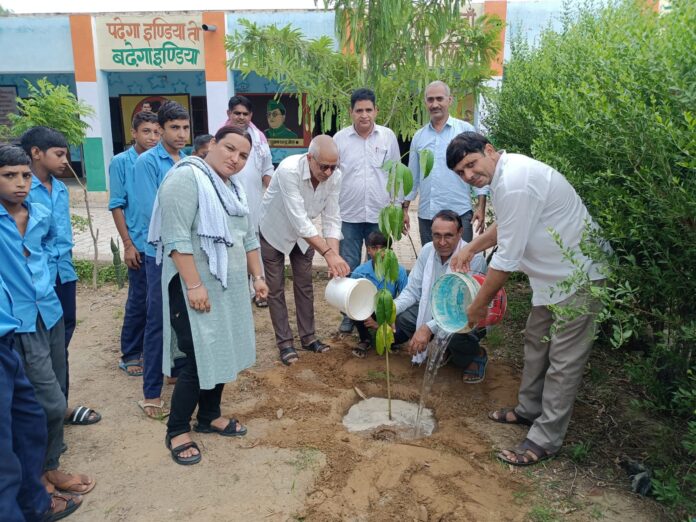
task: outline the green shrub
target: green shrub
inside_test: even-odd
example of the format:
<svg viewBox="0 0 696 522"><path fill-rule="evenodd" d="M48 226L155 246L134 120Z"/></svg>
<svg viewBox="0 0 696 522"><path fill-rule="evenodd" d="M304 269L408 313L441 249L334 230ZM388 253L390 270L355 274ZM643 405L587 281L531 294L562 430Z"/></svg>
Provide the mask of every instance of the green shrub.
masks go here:
<svg viewBox="0 0 696 522"><path fill-rule="evenodd" d="M99 263L97 281L99 285L107 283L120 284L116 274L116 268L113 264ZM84 282L91 282L92 278L93 262L84 260L74 260L75 269L79 279Z"/></svg>
<svg viewBox="0 0 696 522"><path fill-rule="evenodd" d="M671 457L672 466L657 472L656 496L683 514L696 512L696 500L692 494L696 476L689 466L696 456L696 383L690 373L696 367L693 351L696 339L696 207L696 1L674 0L668 14L658 15L645 2L624 0L599 8L584 7L566 14L561 32L546 31L535 49L518 40L512 44L512 58L505 68L503 86L493 101L488 124L494 144L511 152L522 152L554 166L573 184L614 249L608 285L602 295L607 307L607 339L615 348L626 347L643 351L641 358L630 357L629 375L644 387L647 399L644 403L652 413L663 412L672 417L685 443Z"/></svg>

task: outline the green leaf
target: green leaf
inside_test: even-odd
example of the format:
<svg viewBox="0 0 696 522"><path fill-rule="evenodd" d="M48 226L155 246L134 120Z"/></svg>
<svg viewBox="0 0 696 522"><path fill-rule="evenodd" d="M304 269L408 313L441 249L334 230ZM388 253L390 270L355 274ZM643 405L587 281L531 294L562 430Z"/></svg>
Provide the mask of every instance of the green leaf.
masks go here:
<svg viewBox="0 0 696 522"><path fill-rule="evenodd" d="M380 210L378 218L378 225L380 230L385 237L389 237L391 235L391 229L389 211L389 207L385 207Z"/></svg>
<svg viewBox="0 0 696 522"><path fill-rule="evenodd" d="M398 242L401 236L401 231L403 227L403 212L400 212L401 208L394 205L391 205L386 208L388 208L389 224L391 233Z"/></svg>
<svg viewBox="0 0 696 522"><path fill-rule="evenodd" d="M386 338L383 331L381 327L379 327L376 333L375 340L375 347L376 353L380 356L384 354L386 346Z"/></svg>
<svg viewBox="0 0 696 522"><path fill-rule="evenodd" d="M375 309L377 324L387 324L391 316L393 301L391 294L387 289L382 289L377 294L375 298L376 300L376 305Z"/></svg>
<svg viewBox="0 0 696 522"><path fill-rule="evenodd" d="M391 160L386 160L383 164L381 168L386 172L389 173L393 167L395 163L394 160L393 160L389 159Z"/></svg>
<svg viewBox="0 0 696 522"><path fill-rule="evenodd" d="M388 176L386 188L388 193L389 193L391 198L394 198L397 190L396 186L397 182L396 175L397 177L397 170L394 166L394 162L392 160L392 165L388 171Z"/></svg>
<svg viewBox="0 0 696 522"><path fill-rule="evenodd" d="M375 266L375 275L378 281L384 280L385 274L385 263L384 250L380 250L382 251L377 252L374 258Z"/></svg>
<svg viewBox="0 0 696 522"><path fill-rule="evenodd" d="M403 195L406 196L412 191L413 187L413 175L410 169L404 165L402 171Z"/></svg>
<svg viewBox="0 0 696 522"><path fill-rule="evenodd" d="M419 162L420 170L423 174L423 179L427 178L431 172L434 165L434 156L432 151L428 149L422 149L419 153Z"/></svg>
<svg viewBox="0 0 696 522"><path fill-rule="evenodd" d="M390 249L385 251L385 262L384 267L386 280L390 283L395 283L398 279L399 265L397 256L393 250Z"/></svg>
<svg viewBox="0 0 696 522"><path fill-rule="evenodd" d="M376 333L376 351L378 355L383 355L387 350L391 351L390 349L394 341L394 332L389 324L381 324Z"/></svg>

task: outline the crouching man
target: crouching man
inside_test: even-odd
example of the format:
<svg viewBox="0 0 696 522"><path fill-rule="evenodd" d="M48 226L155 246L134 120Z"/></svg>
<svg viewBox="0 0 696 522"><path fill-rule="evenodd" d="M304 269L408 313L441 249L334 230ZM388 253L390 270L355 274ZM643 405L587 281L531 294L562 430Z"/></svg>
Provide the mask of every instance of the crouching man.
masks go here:
<svg viewBox="0 0 696 522"><path fill-rule="evenodd" d="M449 210L442 210L433 217L431 228L433 241L424 245L409 276L407 286L395 300L397 315L396 321L395 344L401 344L408 341L407 349L414 357L414 362L422 362L425 358L425 351L428 344L437 332L438 327L432 317L430 302L430 295L433 285L440 276L450 272L449 265L451 257L467 244L462 239L462 225L460 217L456 212ZM486 352L478 343L485 334L485 330L475 330L469 333L456 334L451 337L448 347L450 362L463 370L463 382L474 385L483 381L488 360ZM483 254L478 254L472 262L472 272L484 273L487 268Z"/></svg>

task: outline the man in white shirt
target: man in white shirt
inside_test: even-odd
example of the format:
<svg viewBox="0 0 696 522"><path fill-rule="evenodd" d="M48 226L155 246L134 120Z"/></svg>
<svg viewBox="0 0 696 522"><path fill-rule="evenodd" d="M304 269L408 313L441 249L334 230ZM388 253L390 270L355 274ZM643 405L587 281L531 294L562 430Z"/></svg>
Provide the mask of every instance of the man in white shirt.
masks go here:
<svg viewBox="0 0 696 522"><path fill-rule="evenodd" d="M285 256L289 255L293 276L293 283L298 331L302 348L317 353L323 353L330 348L315 336L312 272L312 260L316 249L325 259L331 276L346 277L350 272L349 266L338 253L341 236L341 226L338 201L342 174L338 168L338 151L332 138L322 134L313 139L306 154L289 156L280 163L263 198L260 225L260 241L269 292L268 298L271 317L281 361L287 365L295 363L298 359L289 322L284 290L284 274ZM321 215L323 238L318 232L311 220Z"/></svg>
<svg viewBox="0 0 696 522"><path fill-rule="evenodd" d="M407 286L395 300L397 313L395 337L395 344L408 343L408 352L414 355L414 362L423 362L427 345L437 332L438 327L432 316L430 301L430 292L437 279L450 271L450 261L453 255L467 244L461 238L462 223L458 214L450 210L442 210L435 215L432 221L432 231L433 241L423 246L414 266L409 275ZM453 335L448 345L449 355L453 364L463 370L463 382L470 384L483 382L488 359L485 350L479 346L479 341L485 334L485 330L476 329L469 333ZM477 273L486 273L486 263L483 255L479 254L472 261L472 272Z"/></svg>
<svg viewBox="0 0 696 522"><path fill-rule="evenodd" d="M250 211L249 217L258 237L262 198L264 192L270 183L273 172L273 166L271 152L265 136L252 122L253 113L251 101L246 96L234 96L229 100L227 113L228 119L224 125L237 125L247 129L252 139L252 149L245 167L234 178L241 182L246 194ZM257 299L253 284L250 276L250 295L257 307L268 307L266 299Z"/></svg>
<svg viewBox="0 0 696 522"><path fill-rule="evenodd" d="M489 185L497 222L452 257L452 270L466 269L473 255L497 244L498 249L492 258L484 285L467 311L470 324L475 324L485 317L487 305L512 272L521 271L527 274L532 288L532 307L525 330L524 365L517 406L491 412L488 417L496 422L531 425L527 437L517 448L499 453L497 457L507 463L520 466L531 465L556 454L562 445L572 413L573 406L594 336L596 315L601 305L585 291L574 285L569 291L558 286L581 267L589 281L602 281L602 267L583 255L579 246L587 226L594 227L592 218L574 189L562 175L549 166L526 156L498 151L480 133L466 132L456 137L447 148L447 165L475 188ZM575 307L583 313L577 317L557 318L550 306ZM573 252L574 264L566 258L566 252ZM554 236L560 239L563 249L558 245Z"/></svg>
<svg viewBox="0 0 696 522"><path fill-rule="evenodd" d="M447 167L445 155L447 147L453 138L462 132L475 130L468 122L450 116L449 109L453 101L448 85L441 81L434 81L427 86L425 92L425 103L430 116L430 122L416 132L411 143L408 165L414 176L414 188L406 197L402 205L406 214L410 203L420 194L418 209L418 221L421 244L425 244L433 240L430 234L433 216L443 209L453 210L459 214L462 220L462 238L469 243L473 237L473 223L477 222L477 232L483 232L485 224L486 195L490 192L488 187L474 188L466 183L460 183L457 175ZM434 156L433 170L425 180L420 169L419 152L425 149L431 151ZM477 198L476 208L472 209L472 194Z"/></svg>
<svg viewBox="0 0 696 522"><path fill-rule="evenodd" d="M380 210L391 202L386 187L388 175L381 167L386 160L400 161L400 152L395 134L389 129L374 123L378 113L374 91L363 88L354 91L351 96L351 112L352 125L337 132L334 138L339 154L342 177L339 207L340 205L343 238L340 243L340 255L346 260L352 272L361 262L362 247L371 233L378 230L378 218ZM340 331L349 333L353 327L352 321L346 317L341 324Z"/></svg>

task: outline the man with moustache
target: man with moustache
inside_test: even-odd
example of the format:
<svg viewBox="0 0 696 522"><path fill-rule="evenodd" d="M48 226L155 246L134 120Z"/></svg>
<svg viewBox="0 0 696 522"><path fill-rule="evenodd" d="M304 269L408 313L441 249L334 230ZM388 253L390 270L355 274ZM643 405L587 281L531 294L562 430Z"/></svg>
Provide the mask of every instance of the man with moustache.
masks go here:
<svg viewBox="0 0 696 522"><path fill-rule="evenodd" d="M425 103L430 115L430 122L416 132L412 141L408 164L414 178L414 187L403 203L404 215L412 202L420 192L418 213L419 231L422 246L432 240L431 230L433 216L442 210L448 209L456 212L462 220L462 238L469 243L473 236L473 223L477 222L477 233L483 232L485 224L486 195L490 192L487 186L479 188L473 187L473 193L477 199L476 209L472 209L472 186L460 180L458 176L446 166L446 149L454 137L465 131L474 131L474 127L465 121L450 116L449 109L453 101L449 88L443 81L434 81L427 86L425 92ZM419 153L424 149L432 151L434 158L434 165L430 174L426 179L420 170Z"/></svg>

